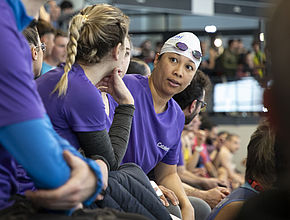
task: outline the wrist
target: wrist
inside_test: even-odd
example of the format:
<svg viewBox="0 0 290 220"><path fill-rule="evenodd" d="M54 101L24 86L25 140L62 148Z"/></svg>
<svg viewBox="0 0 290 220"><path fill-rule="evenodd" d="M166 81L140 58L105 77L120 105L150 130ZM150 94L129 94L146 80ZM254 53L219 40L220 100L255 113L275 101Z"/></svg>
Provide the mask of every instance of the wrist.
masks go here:
<svg viewBox="0 0 290 220"><path fill-rule="evenodd" d="M184 204L179 203L180 205L181 211L186 210L190 210L190 209L194 211L194 209L191 204L189 200L187 198L187 201L183 203Z"/></svg>
<svg viewBox="0 0 290 220"><path fill-rule="evenodd" d="M126 99L128 98L120 100L118 104L120 105L124 105L129 104L130 105L134 105L134 99L132 98Z"/></svg>

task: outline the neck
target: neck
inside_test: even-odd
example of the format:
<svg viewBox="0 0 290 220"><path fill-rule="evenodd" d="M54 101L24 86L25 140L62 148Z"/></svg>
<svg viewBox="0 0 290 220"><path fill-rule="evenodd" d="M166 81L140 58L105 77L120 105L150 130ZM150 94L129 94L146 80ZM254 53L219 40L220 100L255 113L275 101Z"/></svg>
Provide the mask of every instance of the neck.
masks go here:
<svg viewBox="0 0 290 220"><path fill-rule="evenodd" d="M154 85L153 79L152 76L149 76L149 87L151 91L154 107L156 114L164 112L166 110L168 101L173 97L166 97L160 93Z"/></svg>
<svg viewBox="0 0 290 220"><path fill-rule="evenodd" d="M26 10L26 13L30 16L35 17L38 13L40 9L40 7L48 0L21 0Z"/></svg>
<svg viewBox="0 0 290 220"><path fill-rule="evenodd" d="M231 155L232 153L229 146L225 144L225 145L222 146L225 148Z"/></svg>
<svg viewBox="0 0 290 220"><path fill-rule="evenodd" d="M107 93L105 92L100 93L102 94L102 99L105 106L105 111L107 115L108 117L110 112L109 109L110 111L109 101L108 103Z"/></svg>
<svg viewBox="0 0 290 220"><path fill-rule="evenodd" d="M95 85L102 79L106 76L108 76L112 71L112 67L110 64L110 63L105 62L101 62L93 65L84 65L80 63L79 64L83 69L85 73L85 74L89 80L90 80L93 85Z"/></svg>
<svg viewBox="0 0 290 220"><path fill-rule="evenodd" d="M44 58L44 61L48 64L52 66L56 66L59 65L60 61L59 63L56 59L55 61L52 56L48 56Z"/></svg>

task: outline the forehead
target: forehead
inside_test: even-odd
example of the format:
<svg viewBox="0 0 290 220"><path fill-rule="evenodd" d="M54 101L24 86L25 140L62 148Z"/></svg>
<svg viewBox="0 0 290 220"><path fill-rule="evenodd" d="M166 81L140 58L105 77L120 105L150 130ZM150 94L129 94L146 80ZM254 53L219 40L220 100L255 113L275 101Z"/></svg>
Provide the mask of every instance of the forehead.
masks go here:
<svg viewBox="0 0 290 220"><path fill-rule="evenodd" d="M56 36L54 40L56 41L54 42L64 42L64 43L68 42L68 37L60 36Z"/></svg>
<svg viewBox="0 0 290 220"><path fill-rule="evenodd" d="M125 47L125 49L129 49L130 50L131 49L131 45L129 40L126 36L124 43Z"/></svg>
<svg viewBox="0 0 290 220"><path fill-rule="evenodd" d="M240 138L238 136L234 136L230 139L234 142L238 142Z"/></svg>

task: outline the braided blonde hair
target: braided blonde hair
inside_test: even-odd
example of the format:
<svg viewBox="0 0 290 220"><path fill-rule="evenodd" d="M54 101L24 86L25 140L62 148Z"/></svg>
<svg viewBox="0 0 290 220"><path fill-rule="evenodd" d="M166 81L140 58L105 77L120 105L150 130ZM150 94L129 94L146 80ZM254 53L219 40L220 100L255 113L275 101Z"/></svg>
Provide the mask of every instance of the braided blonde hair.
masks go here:
<svg viewBox="0 0 290 220"><path fill-rule="evenodd" d="M69 28L69 41L67 47L67 54L66 63L64 67L64 73L54 89L52 93L58 91L58 96L65 95L68 87L68 74L73 64L78 61L85 65L90 65L99 63L104 56L108 54L108 52L119 44L124 42L125 37L128 35L129 19L126 15L124 15L120 9L107 4L98 4L89 6L84 9L78 14L72 18Z"/></svg>

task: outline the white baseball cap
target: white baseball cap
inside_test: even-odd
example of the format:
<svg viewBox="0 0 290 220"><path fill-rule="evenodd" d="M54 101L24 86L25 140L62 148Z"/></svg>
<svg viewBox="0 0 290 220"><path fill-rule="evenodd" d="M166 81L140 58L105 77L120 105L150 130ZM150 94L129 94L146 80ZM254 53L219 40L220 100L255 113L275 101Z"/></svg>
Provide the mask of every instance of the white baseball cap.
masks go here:
<svg viewBox="0 0 290 220"><path fill-rule="evenodd" d="M182 32L170 38L166 41L161 49L160 55L164 53L171 52L179 54L184 56L188 58L194 62L196 66L196 70L199 67L201 60L202 55L201 50L200 41L197 36L190 32Z"/></svg>

